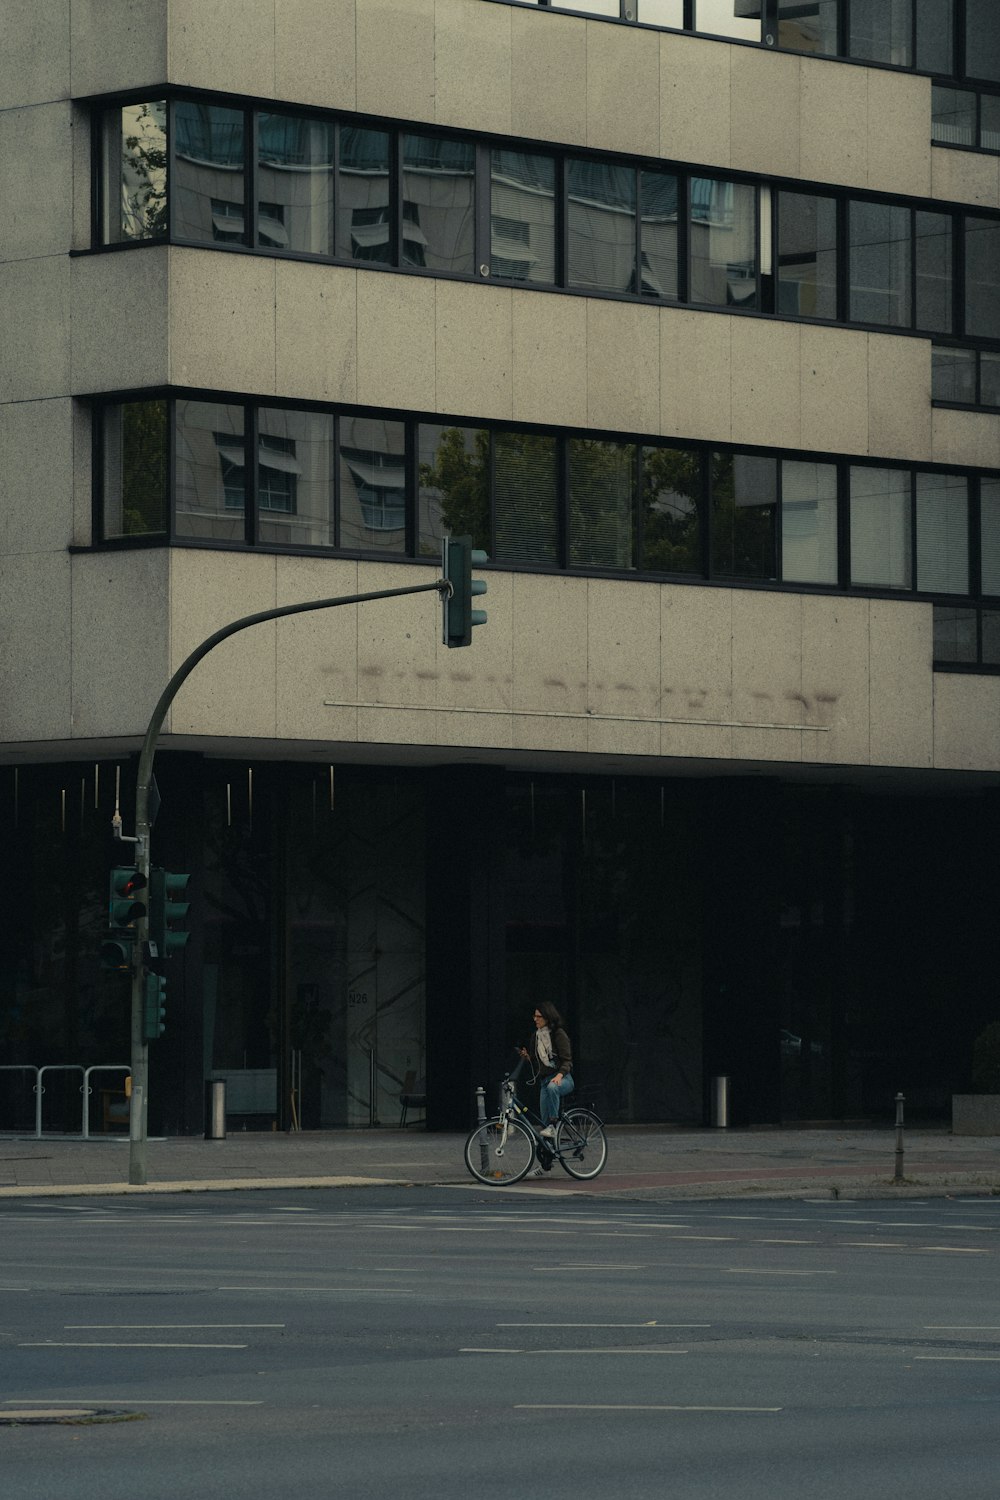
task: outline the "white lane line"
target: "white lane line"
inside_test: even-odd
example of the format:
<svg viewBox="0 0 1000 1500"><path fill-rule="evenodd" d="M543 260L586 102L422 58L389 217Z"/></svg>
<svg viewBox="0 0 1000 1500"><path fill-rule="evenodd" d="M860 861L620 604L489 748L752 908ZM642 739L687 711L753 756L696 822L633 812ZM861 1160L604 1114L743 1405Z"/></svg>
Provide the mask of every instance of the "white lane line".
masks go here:
<svg viewBox="0 0 1000 1500"><path fill-rule="evenodd" d="M674 1238L679 1241L703 1241L732 1242L737 1238L733 1236L684 1234L678 1234Z"/></svg>
<svg viewBox="0 0 1000 1500"><path fill-rule="evenodd" d="M384 1287L286 1287L264 1286L219 1286L219 1292L269 1293L282 1294L294 1293L305 1294L324 1293L399 1296L403 1297L416 1295L415 1291L408 1289Z"/></svg>
<svg viewBox="0 0 1000 1500"><path fill-rule="evenodd" d="M916 1355L912 1358L921 1361L946 1362L1000 1362L1000 1355L992 1356L944 1355Z"/></svg>
<svg viewBox="0 0 1000 1500"><path fill-rule="evenodd" d="M989 1249L982 1248L927 1245L916 1247L921 1250L942 1253L951 1253L977 1255L988 1255L992 1253Z"/></svg>
<svg viewBox="0 0 1000 1500"><path fill-rule="evenodd" d="M709 1328L713 1325L706 1323L660 1323L655 1319L640 1323L591 1323L525 1322L497 1323L495 1327L502 1328L526 1327L533 1328L641 1328L670 1328L674 1329Z"/></svg>
<svg viewBox="0 0 1000 1500"><path fill-rule="evenodd" d="M1000 1331L1000 1325L924 1325L925 1330L930 1331Z"/></svg>
<svg viewBox="0 0 1000 1500"><path fill-rule="evenodd" d="M842 1246L846 1248L903 1248L906 1243L901 1241L887 1242L870 1241L846 1242L841 1242Z"/></svg>
<svg viewBox="0 0 1000 1500"><path fill-rule="evenodd" d="M531 1269L538 1270L584 1270L593 1271L600 1270L615 1271L644 1269L644 1265L637 1263L620 1264L604 1263L581 1263L563 1263L546 1266L536 1266Z"/></svg>
<svg viewBox="0 0 1000 1500"><path fill-rule="evenodd" d="M787 1238L768 1238L758 1237L754 1242L763 1244L788 1245L815 1245L821 1242L815 1239Z"/></svg>
<svg viewBox="0 0 1000 1500"><path fill-rule="evenodd" d="M177 1342L173 1343L129 1341L110 1342L96 1341L40 1341L19 1343L17 1347L54 1348L110 1348L133 1349L247 1349L247 1344Z"/></svg>
<svg viewBox="0 0 1000 1500"><path fill-rule="evenodd" d="M163 1324L141 1325L132 1324L64 1325L64 1331L118 1331L137 1330L142 1331L221 1330L280 1329L285 1327L285 1323L230 1323L216 1324Z"/></svg>
<svg viewBox="0 0 1000 1500"><path fill-rule="evenodd" d="M587 1356L686 1355L689 1351L685 1349L669 1348L657 1346L617 1347L601 1347L595 1348L519 1349L467 1347L459 1349L459 1353L476 1353L497 1354L510 1353L530 1355L565 1356Z"/></svg>
<svg viewBox="0 0 1000 1500"><path fill-rule="evenodd" d="M727 1271L732 1274L783 1276L834 1276L838 1274L835 1270L764 1269L728 1267Z"/></svg>
<svg viewBox="0 0 1000 1500"><path fill-rule="evenodd" d="M591 1404L522 1403L514 1406L513 1410L564 1411L633 1411L656 1412L699 1412L759 1414L774 1414L783 1411L783 1407L755 1407L682 1405L631 1405Z"/></svg>

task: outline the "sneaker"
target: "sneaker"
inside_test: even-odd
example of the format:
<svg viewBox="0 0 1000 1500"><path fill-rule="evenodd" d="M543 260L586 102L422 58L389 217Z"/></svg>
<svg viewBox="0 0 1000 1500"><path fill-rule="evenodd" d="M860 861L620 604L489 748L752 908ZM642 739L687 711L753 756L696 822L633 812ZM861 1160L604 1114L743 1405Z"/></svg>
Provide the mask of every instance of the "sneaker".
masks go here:
<svg viewBox="0 0 1000 1500"><path fill-rule="evenodd" d="M539 1133L543 1138L550 1139L554 1139L556 1134L555 1126L547 1125L541 1129Z"/></svg>
<svg viewBox="0 0 1000 1500"><path fill-rule="evenodd" d="M539 1178L545 1175L545 1169L540 1164L534 1168L530 1174L531 1177L535 1178Z"/></svg>

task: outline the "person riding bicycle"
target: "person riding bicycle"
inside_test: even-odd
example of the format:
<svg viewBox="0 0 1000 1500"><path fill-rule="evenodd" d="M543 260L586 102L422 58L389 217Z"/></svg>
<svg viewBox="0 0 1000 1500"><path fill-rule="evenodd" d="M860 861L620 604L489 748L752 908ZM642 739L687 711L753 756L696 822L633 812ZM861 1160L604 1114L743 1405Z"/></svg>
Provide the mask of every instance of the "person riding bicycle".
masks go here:
<svg viewBox="0 0 1000 1500"><path fill-rule="evenodd" d="M543 1124L540 1134L548 1139L555 1137L555 1122L558 1118L561 1098L574 1091L572 1072L573 1066L571 1045L560 1014L552 1002L542 1001L534 1011L535 1033L531 1040L530 1049L519 1048L520 1055L530 1062L535 1079L539 1082L540 1114Z"/></svg>

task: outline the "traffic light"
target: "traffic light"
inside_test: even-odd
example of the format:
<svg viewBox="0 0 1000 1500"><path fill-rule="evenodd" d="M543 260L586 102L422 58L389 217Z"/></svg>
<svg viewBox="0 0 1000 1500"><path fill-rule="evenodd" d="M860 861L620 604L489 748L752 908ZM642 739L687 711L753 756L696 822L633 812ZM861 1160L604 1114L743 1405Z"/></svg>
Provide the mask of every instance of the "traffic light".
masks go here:
<svg viewBox="0 0 1000 1500"><path fill-rule="evenodd" d="M107 970L126 971L131 970L134 954L133 940L128 935L116 936L110 933L101 941L100 958L101 967Z"/></svg>
<svg viewBox="0 0 1000 1500"><path fill-rule="evenodd" d="M485 611L472 608L472 598L487 593L487 582L483 579L473 579L471 575L472 565L479 566L489 561L487 553L473 548L471 536L445 537L442 544L442 568L444 579L452 584L451 594L443 598L443 641L449 648L464 647L471 644L471 631L473 626L486 623L487 615Z"/></svg>
<svg viewBox="0 0 1000 1500"><path fill-rule="evenodd" d="M139 919L146 914L146 904L136 898L146 890L147 878L135 867L113 869L110 874L108 915L109 927L115 932L132 932Z"/></svg>
<svg viewBox="0 0 1000 1500"><path fill-rule="evenodd" d="M158 962L185 948L191 934L178 929L190 910L190 903L175 899L185 893L190 877L187 873L174 873L157 868L150 871L150 898L149 937L151 952Z"/></svg>
<svg viewBox="0 0 1000 1500"><path fill-rule="evenodd" d="M165 1030L166 978L156 973L147 973L144 980L142 1026L142 1041L147 1042L158 1039Z"/></svg>

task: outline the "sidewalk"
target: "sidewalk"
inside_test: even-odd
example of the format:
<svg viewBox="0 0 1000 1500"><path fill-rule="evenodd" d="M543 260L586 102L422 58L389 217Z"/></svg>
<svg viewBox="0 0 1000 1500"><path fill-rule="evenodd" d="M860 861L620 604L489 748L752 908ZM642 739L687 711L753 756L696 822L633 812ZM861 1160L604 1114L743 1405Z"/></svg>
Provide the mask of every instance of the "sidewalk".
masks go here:
<svg viewBox="0 0 1000 1500"><path fill-rule="evenodd" d="M903 1184L894 1184L895 1134L894 1128L765 1128L724 1130L609 1126L608 1165L593 1183L574 1182L557 1168L543 1179L529 1179L506 1192L554 1192L667 1200L701 1197L895 1197L955 1193L1000 1194L1000 1138L954 1137L944 1127L907 1129L904 1139ZM350 1130L281 1134L231 1133L224 1142L188 1137L149 1141L147 1149L148 1185L128 1186L128 1142L122 1137L78 1139L0 1136L0 1198L223 1190L402 1185L475 1186L463 1163L464 1134L428 1134L420 1128L405 1130Z"/></svg>

